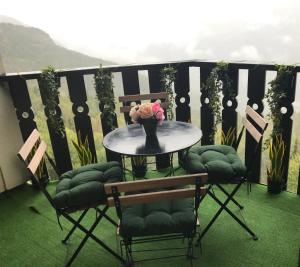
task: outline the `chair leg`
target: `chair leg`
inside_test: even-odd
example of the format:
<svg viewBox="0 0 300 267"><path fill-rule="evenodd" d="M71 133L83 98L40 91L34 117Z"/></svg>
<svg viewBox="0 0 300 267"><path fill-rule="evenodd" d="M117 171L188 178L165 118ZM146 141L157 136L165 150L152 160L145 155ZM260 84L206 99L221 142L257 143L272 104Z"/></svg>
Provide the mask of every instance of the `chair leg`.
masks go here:
<svg viewBox="0 0 300 267"><path fill-rule="evenodd" d="M226 211L243 227L248 233L252 236L253 240L258 240L258 238L252 230L243 222L225 205L217 198L214 196L213 195L214 200Z"/></svg>
<svg viewBox="0 0 300 267"><path fill-rule="evenodd" d="M252 236L254 240L257 240L258 239L256 235L241 221L226 207L228 203L232 200L233 197L236 193L242 184L243 181L241 181L228 196L228 197L224 203L223 203L213 194L209 191L207 191L210 196L221 206L220 208L203 231L200 235L197 241L199 244L201 240L202 239L213 224L215 221L219 216L223 210L226 210L242 227Z"/></svg>
<svg viewBox="0 0 300 267"><path fill-rule="evenodd" d="M107 205L104 209L102 214L96 218L95 222L93 224L90 228L89 230L88 230L80 224L69 215L64 213L62 215L71 222L77 226L80 230L86 234L84 238L81 242L80 244L73 255L68 262L66 266L70 266L90 236L90 238L91 238L107 251L117 258L118 259L123 263L125 262L124 259L109 247L102 241L94 235L92 233L103 217L103 213L107 212L108 207Z"/></svg>
<svg viewBox="0 0 300 267"><path fill-rule="evenodd" d="M104 218L106 219L115 226L117 227L118 225L116 221L115 221L105 213L104 214L102 209L101 211L101 209L97 207L96 209L95 207L96 211L100 214L103 214Z"/></svg>
<svg viewBox="0 0 300 267"><path fill-rule="evenodd" d="M223 193L227 195L227 197L229 197L229 193L219 184L216 184L216 185ZM245 208L237 202L233 197L232 200L231 198L232 202L236 204L236 206L240 208L241 209Z"/></svg>
<svg viewBox="0 0 300 267"><path fill-rule="evenodd" d="M126 257L126 261L125 266L128 267L133 266L134 262L133 263L132 250L132 240L128 238L128 239L126 238L125 240L124 238L124 242Z"/></svg>
<svg viewBox="0 0 300 267"><path fill-rule="evenodd" d="M66 244L69 239L75 230L76 230L77 226L75 223L72 228L67 235L62 241L62 243ZM78 225L79 224L89 209L90 208L88 208L84 210L77 221Z"/></svg>

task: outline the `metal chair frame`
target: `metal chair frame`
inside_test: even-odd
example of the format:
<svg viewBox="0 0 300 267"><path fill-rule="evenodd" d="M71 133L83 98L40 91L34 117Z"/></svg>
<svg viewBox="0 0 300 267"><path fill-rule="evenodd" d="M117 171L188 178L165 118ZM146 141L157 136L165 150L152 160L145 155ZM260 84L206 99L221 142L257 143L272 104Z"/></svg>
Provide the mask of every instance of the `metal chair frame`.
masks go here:
<svg viewBox="0 0 300 267"><path fill-rule="evenodd" d="M210 228L222 212L225 211L243 228L250 234L253 240L258 240L258 236L242 221L227 207L228 203L231 201L241 210L244 208L234 197L240 188L243 183L247 182L247 191L251 190L251 185L249 182L248 178L253 166L253 163L259 147L262 141L263 135L267 128L268 124L260 115L249 106L246 106L246 112L247 118L243 122L244 124L233 147L237 150L239 145L245 129L249 132L252 137L256 140L256 145L251 156L250 164L247 167L247 171L245 177L235 178L234 176L236 185L231 192L226 191L226 189L219 183L211 183L207 189L207 193L220 207L213 217L199 236L197 241L199 244ZM217 186L228 198L223 202L214 194L213 190L213 186ZM200 200L203 201L204 197Z"/></svg>
<svg viewBox="0 0 300 267"><path fill-rule="evenodd" d="M125 262L124 259L101 240L93 234L93 232L102 219L105 218L111 223L116 226L118 224L106 214L109 207L106 202L99 203L86 207L80 207L77 209L72 209L64 208L66 209L57 208L50 194L47 190L45 184L41 182L36 172L36 170L41 167L44 168L43 164L44 156L46 156L49 162L58 176L56 167L54 162L46 151L46 144L41 140L39 132L35 129L25 142L18 154L19 158L24 162L37 184L39 188L44 194L51 205L55 209L57 216L59 226L63 231L60 221L60 216L62 216L73 225L65 237L62 241L63 244L67 244L70 238L77 228L86 235L83 238L75 251L68 261L65 266L67 267L71 265L89 238L93 239L98 244L108 252L123 263ZM84 227L81 223L82 220L86 215L90 209L95 209L96 213L96 217L92 225L88 228ZM84 210L76 221L70 214L79 210ZM100 205L104 205L103 209L98 208ZM37 144L38 146L35 150L34 146ZM30 154L33 154L31 158Z"/></svg>
<svg viewBox="0 0 300 267"><path fill-rule="evenodd" d="M120 242L121 254L125 259L125 266L132 266L136 262L185 256L189 259L192 267L194 258L193 247L193 241L197 233L197 212L202 198L205 194L206 190L203 186L205 181L207 180L207 174L195 174L191 175L173 177L147 180L142 180L130 182L127 182L126 188L122 187L125 183L107 184L105 186L106 193L112 193L112 197L108 198L108 202L109 206L115 206L117 214L120 220L120 225L122 221L123 206L146 203L168 199L190 197L194 197L194 202L195 222L194 229L191 235L187 236L182 233L167 234L142 237L124 237ZM134 262L132 254L134 252L142 252L162 250L173 250L186 249L182 247L158 249L150 249L134 251L132 249L133 244L149 243L169 240L173 240L176 239L187 239L188 242L185 254L142 259ZM173 186L184 185L188 184L194 184L196 189L182 189L182 192L176 193ZM142 193L140 193L150 189L158 189L160 188L164 191ZM120 196L122 192L129 195ZM163 196L166 192L169 196L167 197ZM150 198L153 193L155 197ZM126 204L127 198L130 198ZM132 201L136 197L138 198Z"/></svg>

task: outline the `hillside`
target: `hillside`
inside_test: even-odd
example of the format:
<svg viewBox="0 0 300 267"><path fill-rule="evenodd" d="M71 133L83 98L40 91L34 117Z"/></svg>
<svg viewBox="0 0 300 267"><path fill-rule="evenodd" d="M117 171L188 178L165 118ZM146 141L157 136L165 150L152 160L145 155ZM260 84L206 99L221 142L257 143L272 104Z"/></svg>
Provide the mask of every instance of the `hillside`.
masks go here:
<svg viewBox="0 0 300 267"><path fill-rule="evenodd" d="M56 68L74 68L90 66L96 66L100 64L107 65L114 63L89 56L65 48L56 44L47 33L39 29L31 27L26 27L21 25L17 25L9 23L0 23L0 53L5 70L6 73L11 72L34 71L42 69L49 65L53 65Z"/></svg>

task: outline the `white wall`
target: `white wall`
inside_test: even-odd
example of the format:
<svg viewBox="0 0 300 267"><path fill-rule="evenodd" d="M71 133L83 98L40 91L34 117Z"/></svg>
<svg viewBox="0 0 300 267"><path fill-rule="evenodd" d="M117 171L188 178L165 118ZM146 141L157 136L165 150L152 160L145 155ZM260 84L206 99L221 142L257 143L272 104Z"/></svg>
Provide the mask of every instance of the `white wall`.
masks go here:
<svg viewBox="0 0 300 267"><path fill-rule="evenodd" d="M17 153L22 145L23 143L18 121L14 107L12 101L8 87L5 83L0 83L0 169L0 192L11 189L19 185L24 183L28 178L28 174L23 164L17 157Z"/></svg>

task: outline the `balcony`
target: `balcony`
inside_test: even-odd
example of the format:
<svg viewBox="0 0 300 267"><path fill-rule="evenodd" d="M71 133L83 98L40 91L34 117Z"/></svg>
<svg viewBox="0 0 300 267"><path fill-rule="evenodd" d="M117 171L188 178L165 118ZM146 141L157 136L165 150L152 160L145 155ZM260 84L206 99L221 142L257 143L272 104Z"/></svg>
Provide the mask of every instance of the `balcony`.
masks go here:
<svg viewBox="0 0 300 267"><path fill-rule="evenodd" d="M223 216L203 241L203 255L198 254L197 263L207 266L279 266L284 265L295 266L298 260L299 246L299 230L300 220L299 205L300 183L299 168L300 162L294 159L297 122L293 120L295 95L300 93L295 81L287 91L283 106L284 110L282 123L285 130L283 136L287 149L283 160L285 168L284 176L285 190L293 192L283 192L278 197L266 194L266 175L267 153L261 145L259 156L255 160L255 167L249 180L255 184L250 195L247 195L245 187L237 196L246 207L244 215L248 223L259 232L260 241L253 243L247 235L227 217ZM90 149L98 161L121 159L102 147L102 139L110 130L99 115L103 110L95 96L92 79L98 68L92 67L78 69L57 71L61 86L60 104L56 108L56 112L62 116L66 130L66 137L59 136L49 123L47 114L44 110L44 100L41 96L38 83L40 72L9 74L0 76L0 88L4 87L17 115L10 113L11 119L7 117L5 122L16 121L24 141L36 126L43 134L50 148L50 152L54 157L59 172L63 173L79 165L71 140L76 140L76 133L80 132L82 136L88 138ZM43 196L26 184L0 195L1 228L5 234L2 239L5 259L4 266L33 266L43 258L46 266L60 266L65 260L72 247L62 247L59 241L62 235L55 221L55 215ZM178 121L190 122L200 127L203 134L201 145L219 143L218 138L210 139L214 115L207 105L207 96L200 86L208 77L217 62L186 61L188 62L169 62L157 64L118 66L106 67L114 74L115 96L159 92L161 87L161 70L166 66L173 66L177 71L174 85L175 99L175 116ZM228 98L228 92L223 91L221 128L225 131L230 128L241 129L241 117L247 103L262 114L266 114L264 99L267 84L276 73L274 64L229 63L229 73L236 96L234 100ZM119 266L117 262L93 245L93 241L90 241L73 266L93 266L102 261L104 266ZM246 136L239 151L240 156L248 163L253 149L253 144L250 136ZM207 200L200 210L204 224L215 208L213 203ZM104 239L115 247L115 230L105 224ZM2 191L15 187L9 183L12 176L2 167ZM116 126L124 126L128 119L119 113L117 104L116 108L117 120ZM161 158L159 169L168 168L168 160ZM176 266L187 264L184 258L171 263ZM294 82L299 76L300 68L296 66L294 74ZM10 159L15 160L16 151L11 150ZM0 140L4 143L14 142L12 139ZM13 243L15 248L13 252L7 245ZM147 263L140 266L151 266L156 263ZM16 184L24 184L24 178ZM54 186L50 183L49 188L53 190Z"/></svg>
<svg viewBox="0 0 300 267"><path fill-rule="evenodd" d="M300 219L299 198L296 194L285 192L278 196L273 196L266 194L266 187L261 185L254 185L251 194L247 195L246 188L239 192L237 200L246 205L242 215L246 221L257 233L259 237L258 241L253 241L247 233L226 214L221 216L202 241L202 255L199 249L195 247L195 255L194 266L297 266L299 250L299 225ZM62 220L64 231L61 231L57 223L55 213L43 195L27 186L23 186L8 193L0 196L1 228L0 253L2 266L63 266L79 243L82 235L76 234L67 247L60 242L71 226ZM86 245L74 262L72 266L122 266L119 262L100 248L94 241L90 240ZM104 220L96 231L96 235L101 237L113 248L117 249L116 229ZM136 263L139 266L190 266L189 262L183 257L156 261ZM219 207L210 199L205 199L200 208L201 223L206 224L213 213ZM91 211L85 222L86 225L91 225L95 213ZM237 215L241 216L235 207L231 207ZM54 187L51 183L49 191L53 191ZM136 255L135 259L141 259L142 255ZM176 246L182 245L181 241L177 241ZM111 208L110 213L115 215L115 211Z"/></svg>

